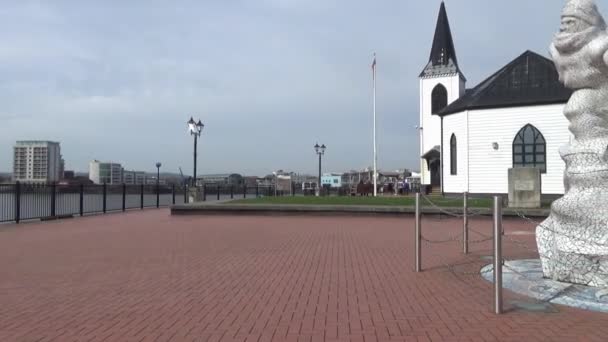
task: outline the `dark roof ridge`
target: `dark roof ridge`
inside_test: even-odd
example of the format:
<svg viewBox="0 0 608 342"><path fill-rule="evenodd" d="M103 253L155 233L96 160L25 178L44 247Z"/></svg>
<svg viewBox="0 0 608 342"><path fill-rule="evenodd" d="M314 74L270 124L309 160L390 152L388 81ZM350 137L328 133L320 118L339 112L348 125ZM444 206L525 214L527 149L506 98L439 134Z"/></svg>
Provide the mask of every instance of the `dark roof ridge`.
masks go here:
<svg viewBox="0 0 608 342"><path fill-rule="evenodd" d="M552 61L544 56L530 50L527 50L487 78L435 115L443 116L463 111L468 109L506 107L512 106L567 102L571 92L565 88L559 82L556 69ZM533 87L529 84L531 75L539 82L545 82L544 86L545 92L520 94L522 89ZM512 73L517 67L521 66L524 58L526 58L525 79L516 79ZM514 87L509 83L514 80L518 80L519 87ZM530 67L530 58L539 65Z"/></svg>

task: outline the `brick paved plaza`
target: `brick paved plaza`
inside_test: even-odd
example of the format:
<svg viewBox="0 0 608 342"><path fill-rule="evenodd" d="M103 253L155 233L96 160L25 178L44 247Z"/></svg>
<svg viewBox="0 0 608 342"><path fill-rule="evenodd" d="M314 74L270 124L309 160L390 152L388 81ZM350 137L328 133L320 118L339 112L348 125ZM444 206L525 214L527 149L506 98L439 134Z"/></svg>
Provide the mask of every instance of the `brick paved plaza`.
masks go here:
<svg viewBox="0 0 608 342"><path fill-rule="evenodd" d="M532 301L506 292L507 313L501 316L493 315L492 286L473 273L489 262L490 242L472 245L470 256L462 257L459 242L424 245L424 274L413 273L413 219L406 217L282 217L170 216L166 209L50 222L0 226L0 341L382 341L607 341L608 315L558 306L553 313L524 311L508 305L514 301ZM461 231L460 220L425 218L424 234L430 239L444 239ZM507 234L533 247L532 226L519 221L505 220ZM533 252L514 244L506 244L505 257L534 257ZM490 235L490 219L472 221L472 228ZM481 238L473 233L471 239Z"/></svg>

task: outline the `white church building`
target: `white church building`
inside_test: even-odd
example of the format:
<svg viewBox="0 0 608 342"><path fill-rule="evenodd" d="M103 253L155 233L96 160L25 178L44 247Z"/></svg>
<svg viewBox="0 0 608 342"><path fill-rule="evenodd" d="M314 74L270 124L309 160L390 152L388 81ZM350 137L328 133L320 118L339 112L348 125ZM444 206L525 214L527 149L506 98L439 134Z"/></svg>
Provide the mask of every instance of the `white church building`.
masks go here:
<svg viewBox="0 0 608 342"><path fill-rule="evenodd" d="M444 2L442 1L429 61L420 75L420 122L421 184L432 185L433 193L455 194L468 193L483 195L508 193L508 169L520 167L535 167L541 169L541 189L543 196L564 194L563 175L565 166L558 152L560 147L568 142L571 135L568 129L569 123L563 114L563 109L571 94L558 80L558 75L552 61L531 51L526 51L473 88L466 88L466 79L459 67Z"/></svg>

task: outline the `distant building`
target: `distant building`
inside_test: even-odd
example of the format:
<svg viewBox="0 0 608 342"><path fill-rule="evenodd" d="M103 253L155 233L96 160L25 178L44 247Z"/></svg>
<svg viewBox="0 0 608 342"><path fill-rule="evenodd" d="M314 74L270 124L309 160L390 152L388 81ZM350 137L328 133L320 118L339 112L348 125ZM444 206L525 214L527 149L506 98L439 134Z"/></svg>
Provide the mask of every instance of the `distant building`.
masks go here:
<svg viewBox="0 0 608 342"><path fill-rule="evenodd" d="M131 185L137 185L146 184L146 173L142 171L129 171L123 170L123 180L124 184Z"/></svg>
<svg viewBox="0 0 608 342"><path fill-rule="evenodd" d="M340 173L327 173L322 175L321 179L321 183L322 187L338 188L342 187L342 174Z"/></svg>
<svg viewBox="0 0 608 342"><path fill-rule="evenodd" d="M406 178L406 182L410 184L420 184L421 180L421 175L420 173L413 172L410 176Z"/></svg>
<svg viewBox="0 0 608 342"><path fill-rule="evenodd" d="M106 162L101 162L96 160L90 161L89 170L89 178L93 183L98 184L122 184L123 180L123 169L120 163Z"/></svg>
<svg viewBox="0 0 608 342"><path fill-rule="evenodd" d="M63 179L71 179L75 178L75 172L70 170L65 170L63 173Z"/></svg>
<svg viewBox="0 0 608 342"><path fill-rule="evenodd" d="M256 176L246 176L244 177L243 178L244 184L249 187L253 187L259 184L260 182L260 178Z"/></svg>
<svg viewBox="0 0 608 342"><path fill-rule="evenodd" d="M152 176L147 176L145 180L145 184L150 185L156 185L157 183L157 179L156 175ZM163 180L162 175L158 182L159 185L167 185L167 183L166 179L164 179Z"/></svg>
<svg viewBox="0 0 608 342"><path fill-rule="evenodd" d="M239 174L234 173L232 174L225 174L203 175L198 177L198 182L207 184L228 185L242 185L244 182L244 177Z"/></svg>
<svg viewBox="0 0 608 342"><path fill-rule="evenodd" d="M62 176L63 161L61 157L60 146L59 142L43 141L17 141L14 147L13 178L14 181L30 182L56 182L60 180Z"/></svg>

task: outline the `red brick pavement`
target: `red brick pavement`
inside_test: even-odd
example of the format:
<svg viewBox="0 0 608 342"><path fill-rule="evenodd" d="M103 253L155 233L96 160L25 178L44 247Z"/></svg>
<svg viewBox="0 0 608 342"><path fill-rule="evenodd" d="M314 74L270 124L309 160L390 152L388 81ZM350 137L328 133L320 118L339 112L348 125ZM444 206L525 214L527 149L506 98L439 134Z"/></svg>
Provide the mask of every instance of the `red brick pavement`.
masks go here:
<svg viewBox="0 0 608 342"><path fill-rule="evenodd" d="M554 313L540 313L512 310L501 316L493 315L492 286L473 273L486 262L480 257L490 254L490 243L474 244L470 256L462 257L459 242L424 245L424 274L413 273L413 222L411 218L361 217L170 217L165 209L42 223L0 226L0 341L431 341L607 341L608 315L561 307ZM460 232L460 221L425 217L424 229L427 239L441 239ZM507 243L505 250L508 257L534 256L532 252ZM505 221L509 235L515 230L531 231L532 227L519 221ZM479 220L472 223L474 229L489 235L490 220ZM532 235L510 235L532 246ZM507 293L506 302L523 299Z"/></svg>

